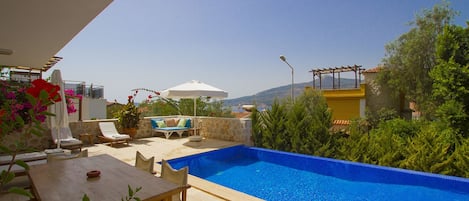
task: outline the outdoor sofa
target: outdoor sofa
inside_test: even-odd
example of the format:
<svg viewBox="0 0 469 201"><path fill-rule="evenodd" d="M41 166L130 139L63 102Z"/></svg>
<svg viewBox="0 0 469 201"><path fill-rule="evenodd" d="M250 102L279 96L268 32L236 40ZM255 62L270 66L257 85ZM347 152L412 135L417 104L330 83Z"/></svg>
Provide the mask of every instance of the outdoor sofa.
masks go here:
<svg viewBox="0 0 469 201"><path fill-rule="evenodd" d="M173 133L177 133L181 138L183 136L182 135L185 131L189 131L191 128L191 118L182 117L180 118L153 118L149 121L151 121L152 128L154 132L163 133L166 139L170 139L169 138Z"/></svg>

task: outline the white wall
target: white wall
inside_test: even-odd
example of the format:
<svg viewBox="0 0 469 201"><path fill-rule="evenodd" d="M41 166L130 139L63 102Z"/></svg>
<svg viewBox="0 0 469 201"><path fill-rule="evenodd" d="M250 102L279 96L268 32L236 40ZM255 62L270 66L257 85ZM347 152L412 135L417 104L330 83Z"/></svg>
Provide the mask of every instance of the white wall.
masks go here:
<svg viewBox="0 0 469 201"><path fill-rule="evenodd" d="M106 99L99 99L83 98L83 117L82 115L83 120L100 119L106 119Z"/></svg>
<svg viewBox="0 0 469 201"><path fill-rule="evenodd" d="M106 104L107 100L105 99L95 99L83 97L82 100L82 120L101 119L106 119ZM69 121L72 122L77 122L79 119L79 112L77 111L78 112L69 115ZM75 102L75 108L79 109L79 102L77 99Z"/></svg>

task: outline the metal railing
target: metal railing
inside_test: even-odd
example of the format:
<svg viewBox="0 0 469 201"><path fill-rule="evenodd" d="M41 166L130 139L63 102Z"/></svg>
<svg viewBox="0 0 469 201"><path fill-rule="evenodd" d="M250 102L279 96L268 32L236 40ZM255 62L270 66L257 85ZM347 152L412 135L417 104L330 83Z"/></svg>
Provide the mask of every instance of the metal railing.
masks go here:
<svg viewBox="0 0 469 201"><path fill-rule="evenodd" d="M75 94L80 95L84 97L93 98L95 99L104 98L104 86L98 85L92 85L94 84L87 85L86 82L78 81L73 81L65 80L65 89L69 89L74 90Z"/></svg>

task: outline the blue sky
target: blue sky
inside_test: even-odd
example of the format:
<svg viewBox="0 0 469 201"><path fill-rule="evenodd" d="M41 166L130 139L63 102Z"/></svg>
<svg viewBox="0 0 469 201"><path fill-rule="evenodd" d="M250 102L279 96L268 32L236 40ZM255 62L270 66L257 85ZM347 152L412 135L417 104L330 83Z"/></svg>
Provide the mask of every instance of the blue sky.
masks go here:
<svg viewBox="0 0 469 201"><path fill-rule="evenodd" d="M408 25L423 8L432 8L439 0L326 0L152 0L141 0L137 1L115 0L56 55L64 58L54 68L61 69L63 80L84 81L88 84L104 85L106 99L125 103L133 88L146 88L159 91L192 80L198 80L222 89L229 93L228 99L257 94L265 89L291 84L291 72L289 67L278 58L283 54L295 70L295 83L312 81L311 69L359 64L366 68L371 68L380 64L385 54L384 46L412 28ZM455 23L464 26L469 17L469 4L463 0L453 0L450 7L462 13L455 19ZM148 93L142 93L137 96L137 101L144 100Z"/></svg>

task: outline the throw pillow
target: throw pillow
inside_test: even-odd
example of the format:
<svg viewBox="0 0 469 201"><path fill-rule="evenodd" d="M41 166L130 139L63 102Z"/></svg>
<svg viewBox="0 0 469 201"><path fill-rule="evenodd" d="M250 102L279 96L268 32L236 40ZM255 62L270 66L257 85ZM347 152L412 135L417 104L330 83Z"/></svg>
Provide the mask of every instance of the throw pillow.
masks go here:
<svg viewBox="0 0 469 201"><path fill-rule="evenodd" d="M185 118L181 118L178 123L177 127L185 127L186 125L186 119Z"/></svg>
<svg viewBox="0 0 469 201"><path fill-rule="evenodd" d="M170 119L165 119L166 126L169 127L176 127L177 125L177 123L174 118L168 118Z"/></svg>
<svg viewBox="0 0 469 201"><path fill-rule="evenodd" d="M165 122L163 121L156 121L157 124L159 128L165 128L166 126Z"/></svg>

